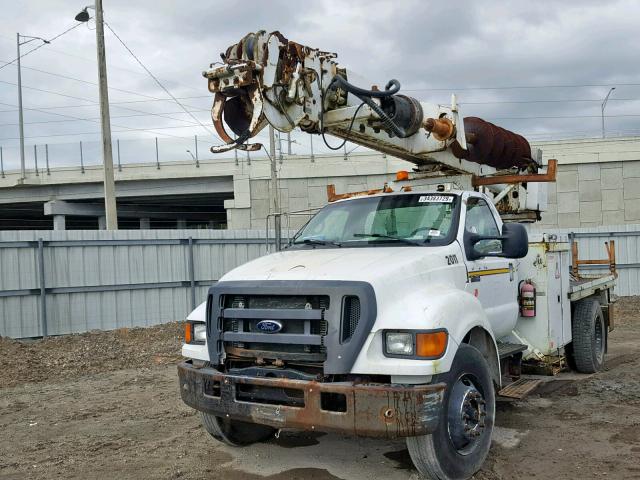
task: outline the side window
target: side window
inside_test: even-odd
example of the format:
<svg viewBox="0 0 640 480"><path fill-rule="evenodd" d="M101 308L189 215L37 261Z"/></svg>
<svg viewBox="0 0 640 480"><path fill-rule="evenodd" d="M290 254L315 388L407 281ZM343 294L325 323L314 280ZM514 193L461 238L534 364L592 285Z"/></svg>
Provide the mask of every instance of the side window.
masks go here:
<svg viewBox="0 0 640 480"><path fill-rule="evenodd" d="M496 236L500 235L498 228L491 210L484 200L476 197L472 197L468 199L467 204L465 228L468 232L480 235L492 236ZM499 253L502 249L502 243L498 240L481 240L475 244L475 249L482 253Z"/></svg>

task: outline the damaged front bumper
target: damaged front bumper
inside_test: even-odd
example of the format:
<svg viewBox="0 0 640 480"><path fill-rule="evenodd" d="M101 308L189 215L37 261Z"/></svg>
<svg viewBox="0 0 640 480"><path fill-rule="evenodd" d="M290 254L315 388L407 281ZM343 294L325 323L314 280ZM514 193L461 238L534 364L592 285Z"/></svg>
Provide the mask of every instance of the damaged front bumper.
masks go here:
<svg viewBox="0 0 640 480"><path fill-rule="evenodd" d="M323 382L271 377L255 377L224 374L210 367L197 368L188 360L178 366L181 394L183 401L195 409L218 416L280 428L339 432L358 436L392 438L425 435L433 432L438 423L445 387L444 383L429 385L365 384L349 382Z"/></svg>

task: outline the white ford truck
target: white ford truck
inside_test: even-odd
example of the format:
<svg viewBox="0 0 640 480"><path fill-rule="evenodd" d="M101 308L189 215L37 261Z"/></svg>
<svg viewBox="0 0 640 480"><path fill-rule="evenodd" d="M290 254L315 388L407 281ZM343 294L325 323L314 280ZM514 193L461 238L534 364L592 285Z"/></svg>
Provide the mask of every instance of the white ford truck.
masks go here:
<svg viewBox="0 0 640 480"><path fill-rule="evenodd" d="M568 244L541 239L530 248L523 225L504 223L488 197L477 192L453 192L381 194L338 201L323 208L294 238L286 250L259 258L229 272L210 291L208 300L189 317L190 340L182 352L191 359L179 366L183 401L202 412L204 425L214 437L231 445L243 445L269 438L279 428L332 431L375 437L404 437L418 470L435 478L466 478L478 469L489 451L497 391L517 377L522 357L550 356L569 345L571 358L580 371L595 372L603 365L609 321L601 306L608 307L612 276L590 282L588 292L568 282ZM536 283L538 305L535 317L520 317L519 286L524 279Z"/></svg>
<svg viewBox="0 0 640 480"><path fill-rule="evenodd" d="M443 480L468 478L481 467L490 449L497 395L518 397L537 383L520 375L524 360L553 368L567 361L582 373L601 369L614 313L610 305L616 272L596 279L580 276L566 239L539 233L530 235L519 221L534 222L546 206L544 182L554 181L555 163L550 161L547 172L524 138L474 117L460 119L455 99L450 106L428 104L397 93L401 85L393 79L384 89L354 87L354 74L338 65L333 54L291 43L278 32L249 34L222 54L224 64L203 72L214 95L213 124L225 143L212 151L262 148L246 142L268 124L286 132L298 127L310 133L328 133L413 162L416 168L399 176L397 184L351 197L328 189L330 202L299 231L284 250L256 259L227 273L209 291L207 302L190 314L186 326L185 361L177 366L183 402L202 412L203 425L214 438L236 447L262 441L284 428L335 432L382 438L405 438L416 468L426 477ZM235 139L227 133L222 119L235 132Z"/></svg>

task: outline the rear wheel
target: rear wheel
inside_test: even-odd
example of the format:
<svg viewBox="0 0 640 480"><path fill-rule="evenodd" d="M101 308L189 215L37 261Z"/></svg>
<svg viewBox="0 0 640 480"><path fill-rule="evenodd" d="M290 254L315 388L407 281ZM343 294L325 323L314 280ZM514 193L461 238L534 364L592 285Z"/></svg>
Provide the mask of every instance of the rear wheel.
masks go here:
<svg viewBox="0 0 640 480"><path fill-rule="evenodd" d="M595 373L603 368L606 346L606 325L603 313L598 300L594 298L585 298L576 303L573 314L572 329L572 345L570 350L576 370L582 373Z"/></svg>
<svg viewBox="0 0 640 480"><path fill-rule="evenodd" d="M481 353L473 346L461 344L456 354L450 371L434 378L434 382L444 382L448 385L444 396L439 424L434 434L407 438L406 443L413 462L420 473L430 479L445 480L469 479L483 464L489 452L495 416L495 392L489 368Z"/></svg>
<svg viewBox="0 0 640 480"><path fill-rule="evenodd" d="M274 435L275 429L271 427L219 417L208 413L202 412L202 423L208 433L216 439L230 446L243 446L266 440Z"/></svg>

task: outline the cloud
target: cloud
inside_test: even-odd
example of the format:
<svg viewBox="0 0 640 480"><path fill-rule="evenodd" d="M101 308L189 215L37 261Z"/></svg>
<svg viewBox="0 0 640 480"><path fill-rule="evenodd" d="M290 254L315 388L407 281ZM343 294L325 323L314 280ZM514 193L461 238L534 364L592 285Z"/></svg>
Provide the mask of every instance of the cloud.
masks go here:
<svg viewBox="0 0 640 480"><path fill-rule="evenodd" d="M189 2L110 0L105 4L105 19L150 70L178 97L196 97L182 100L202 122L209 124L210 97L200 71L219 58L219 54L250 31L278 29L291 40L338 53L342 65L380 84L397 77L410 94L424 101L448 102L451 91L457 92L465 115L477 115L535 139L599 135L600 125L600 103L610 86L618 86L606 109L609 134L632 134L640 131L640 85L640 77L635 60L640 57L640 37L637 33L640 5L632 1L531 2L473 1L446 2L404 1L249 1L239 2L194 0ZM23 85L59 93L55 94L25 88L24 97L27 144L95 142L99 139L94 25L84 25L24 58ZM149 152L155 135L167 144L185 142L195 134L205 138L206 132L172 101L155 101L167 96L107 31L107 52L114 136L124 139L147 138ZM0 27L0 61L15 58L15 31L49 38L74 24L73 17L85 4L68 0L30 0L3 5L3 23ZM14 159L17 138L16 86L0 82L0 142ZM11 66L0 69L1 82L16 83L16 68ZM295 134L303 152L310 142L304 134ZM82 80L73 80L36 71L29 67ZM563 86L555 88L495 88L494 87ZM186 148L173 148L182 155ZM161 128L148 133L141 129Z"/></svg>

